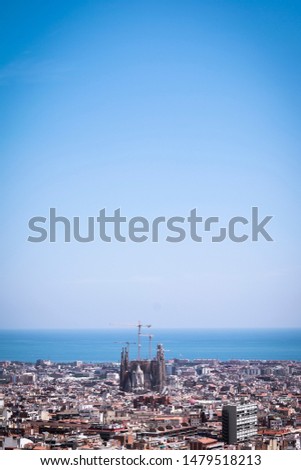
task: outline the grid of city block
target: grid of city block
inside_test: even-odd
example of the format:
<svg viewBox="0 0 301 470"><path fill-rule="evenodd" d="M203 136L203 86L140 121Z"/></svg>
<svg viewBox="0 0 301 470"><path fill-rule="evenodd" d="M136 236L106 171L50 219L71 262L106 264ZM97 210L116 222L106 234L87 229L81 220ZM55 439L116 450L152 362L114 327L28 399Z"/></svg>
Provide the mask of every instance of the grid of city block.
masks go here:
<svg viewBox="0 0 301 470"><path fill-rule="evenodd" d="M235 360L223 361L204 359L178 359L166 360L163 345L157 344L155 354L143 360L138 354L133 360L129 356L129 343L123 346L119 363L85 363L81 361L58 363L39 358L35 363L8 361L0 363L0 450L24 449L35 450L91 449L142 450L147 449L208 450L299 450L301 431L301 361L266 361Z"/></svg>

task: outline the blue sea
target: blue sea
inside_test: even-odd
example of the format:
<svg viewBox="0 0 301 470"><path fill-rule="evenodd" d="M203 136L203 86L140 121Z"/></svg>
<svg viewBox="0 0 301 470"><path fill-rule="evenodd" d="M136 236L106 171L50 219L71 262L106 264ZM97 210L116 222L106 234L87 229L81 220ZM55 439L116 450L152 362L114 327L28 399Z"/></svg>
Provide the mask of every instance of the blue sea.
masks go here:
<svg viewBox="0 0 301 470"><path fill-rule="evenodd" d="M221 360L241 359L276 360L301 360L301 329L174 329L164 329L156 330L152 329L150 333L154 335L153 342L153 355L156 343L162 343L165 349L166 359L179 358L195 359L200 358L213 358ZM137 335L135 329L112 329L102 330L0 330L0 361L7 360L34 362L38 359L49 359L56 362L67 362L77 360L88 362L107 362L120 360L120 351L127 341L135 344L130 344L130 355L133 359L137 357ZM149 353L149 343L148 337L142 337L142 356L147 358Z"/></svg>

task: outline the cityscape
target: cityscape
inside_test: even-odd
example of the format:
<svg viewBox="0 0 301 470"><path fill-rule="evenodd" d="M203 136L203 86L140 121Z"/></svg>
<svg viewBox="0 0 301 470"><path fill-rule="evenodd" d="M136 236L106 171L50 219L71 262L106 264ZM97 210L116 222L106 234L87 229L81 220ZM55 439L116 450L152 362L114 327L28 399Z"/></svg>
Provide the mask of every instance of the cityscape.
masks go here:
<svg viewBox="0 0 301 470"><path fill-rule="evenodd" d="M75 451L92 450L94 454L116 450L113 459L171 450L174 468L191 465L262 465L260 469L278 467L287 454L261 452L267 450L301 450L301 291L300 208L301 142L300 137L301 83L301 1L131 0L55 0L22 2L2 2L0 89L1 262L0 315L0 450L41 450L39 454L26 454L31 470L44 466L44 452L71 450L70 465L82 465ZM0 452L0 468L27 466L23 453ZM52 452L45 465L69 465L62 453ZM297 467L298 454L291 454L283 466Z"/></svg>
<svg viewBox="0 0 301 470"><path fill-rule="evenodd" d="M151 327L137 322L138 332L137 342L126 342L121 348L120 362L108 362L90 363L79 360L70 362L57 362L39 358L36 362L0 361L0 450L52 450L75 449L146 450L301 450L301 361L261 360L246 360L188 359L182 358L166 359L164 345L158 343L153 355L153 334L142 335L142 327ZM141 336L146 336L148 343L148 358L143 358L141 352Z"/></svg>

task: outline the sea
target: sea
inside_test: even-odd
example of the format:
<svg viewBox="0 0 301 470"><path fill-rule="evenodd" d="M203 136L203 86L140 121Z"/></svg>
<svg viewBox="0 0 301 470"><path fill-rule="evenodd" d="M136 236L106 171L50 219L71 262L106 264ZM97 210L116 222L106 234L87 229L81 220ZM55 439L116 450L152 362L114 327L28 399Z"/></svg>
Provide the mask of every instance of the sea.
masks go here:
<svg viewBox="0 0 301 470"><path fill-rule="evenodd" d="M146 358L155 354L156 345L159 343L163 345L166 359L186 359L251 360L290 360L301 361L301 329L153 329L149 330L144 329L141 339L141 357ZM56 362L69 362L78 360L91 363L112 362L119 362L121 349L128 343L130 350L130 358L134 360L137 356L137 328L112 329L78 330L0 330L0 361L11 361L34 362L38 359L46 359ZM151 352L149 338L149 334L153 335Z"/></svg>

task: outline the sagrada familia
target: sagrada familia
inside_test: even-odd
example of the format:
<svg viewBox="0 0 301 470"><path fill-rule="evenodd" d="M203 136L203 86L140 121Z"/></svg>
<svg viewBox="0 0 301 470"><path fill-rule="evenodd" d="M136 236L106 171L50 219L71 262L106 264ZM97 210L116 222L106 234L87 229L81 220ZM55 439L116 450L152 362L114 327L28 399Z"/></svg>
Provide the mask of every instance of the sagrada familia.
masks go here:
<svg viewBox="0 0 301 470"><path fill-rule="evenodd" d="M158 343L156 357L150 360L136 360L130 361L127 347L123 349L121 355L120 378L120 389L127 392L131 392L142 393L150 390L159 392L162 392L165 386L166 382L165 364L164 351L162 345Z"/></svg>

